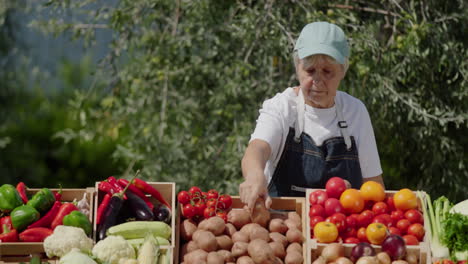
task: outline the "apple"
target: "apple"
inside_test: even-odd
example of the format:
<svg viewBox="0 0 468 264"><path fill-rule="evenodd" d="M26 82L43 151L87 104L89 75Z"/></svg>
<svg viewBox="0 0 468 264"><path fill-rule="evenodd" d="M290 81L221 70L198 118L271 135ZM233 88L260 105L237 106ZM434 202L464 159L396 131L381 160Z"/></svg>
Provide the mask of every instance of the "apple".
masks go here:
<svg viewBox="0 0 468 264"><path fill-rule="evenodd" d="M346 190L346 184L342 178L336 177L331 177L327 182L325 187L326 191L327 194L329 198L335 198L339 199L339 198L343 192L344 191Z"/></svg>

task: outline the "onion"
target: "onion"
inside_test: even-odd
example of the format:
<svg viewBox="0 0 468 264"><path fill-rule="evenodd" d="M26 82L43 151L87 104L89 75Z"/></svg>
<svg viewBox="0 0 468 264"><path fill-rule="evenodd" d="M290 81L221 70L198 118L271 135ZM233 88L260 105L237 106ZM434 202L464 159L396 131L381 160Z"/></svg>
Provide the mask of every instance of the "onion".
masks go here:
<svg viewBox="0 0 468 264"><path fill-rule="evenodd" d="M338 258L335 262L337 264L353 264L353 262L351 262L351 260L346 257L342 257Z"/></svg>
<svg viewBox="0 0 468 264"><path fill-rule="evenodd" d="M382 249L382 251L387 253L393 261L394 260L399 260L403 258L405 256L406 252L406 245L404 240L401 236L392 234L394 235L390 235L385 238L381 245Z"/></svg>
<svg viewBox="0 0 468 264"><path fill-rule="evenodd" d="M344 256L344 248L342 244L338 243L333 243L326 245L323 249L320 256L324 257L327 262L335 261L337 259Z"/></svg>
<svg viewBox="0 0 468 264"><path fill-rule="evenodd" d="M416 254L414 253L408 253L405 258L408 263L411 264L417 264L418 262L418 258Z"/></svg>
<svg viewBox="0 0 468 264"><path fill-rule="evenodd" d="M360 258L364 256L375 256L376 254L375 250L369 243L365 242L361 242L357 244L352 248L352 249L350 258L352 262L355 262Z"/></svg>
<svg viewBox="0 0 468 264"><path fill-rule="evenodd" d="M364 256L360 258L359 258L356 263L357 264L379 264L379 263L376 257L374 256Z"/></svg>
<svg viewBox="0 0 468 264"><path fill-rule="evenodd" d="M389 255L385 252L381 252L376 255L378 256L376 256L379 261L380 264L391 264L391 259Z"/></svg>

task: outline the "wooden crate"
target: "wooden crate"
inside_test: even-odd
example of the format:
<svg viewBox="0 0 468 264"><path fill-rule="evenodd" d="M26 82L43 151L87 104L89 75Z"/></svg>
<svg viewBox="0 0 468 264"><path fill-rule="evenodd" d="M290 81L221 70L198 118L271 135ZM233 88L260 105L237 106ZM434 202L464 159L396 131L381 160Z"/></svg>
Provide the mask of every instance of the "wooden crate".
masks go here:
<svg viewBox="0 0 468 264"><path fill-rule="evenodd" d="M301 216L302 232L305 239L307 238L306 233L305 221L306 217L305 218L306 211L304 198L298 197L279 197L277 198L272 198L272 203L271 208L272 212L278 213L282 213L286 214L290 211L295 211ZM181 208L180 204L178 204L177 231L176 229L177 243L177 247L180 252L181 241L180 234L180 224L182 220ZM232 202L233 200L232 209L233 210L239 209L244 207L244 205L241 201L239 196L232 196ZM306 256L307 252L306 241L304 240L302 247L303 249L303 256L304 262L305 264L307 259ZM179 262L181 256L177 255Z"/></svg>
<svg viewBox="0 0 468 264"><path fill-rule="evenodd" d="M22 242L10 242L8 243L0 243L0 261L23 261L23 259L30 259L32 254L40 255L40 256L45 258L44 248L42 242L34 242L30 243ZM91 187L84 189L62 189L62 196L61 200L64 202L71 202L75 200L78 201L82 199L85 193L90 207L90 213L89 218L91 222L93 219L93 212L95 189ZM32 189L27 189L28 196L32 195L42 189L40 188L36 188ZM54 192L59 191L59 189L50 188L50 190Z"/></svg>
<svg viewBox="0 0 468 264"><path fill-rule="evenodd" d="M166 250L172 251L171 258L171 263L175 263L174 260L177 255L176 240L176 221L177 215L174 209L176 205L175 202L175 183L171 182L148 182L148 184L152 186L158 190L167 202L171 205L172 209L171 225L172 232L170 240L171 244L170 246L161 246L161 249ZM98 186L99 182L96 182L95 187L96 190L95 194L94 205L93 235L94 241L96 241L97 228L96 223L97 210L101 201L105 195L105 193L98 190ZM156 205L160 203L154 198L148 195L147 195L151 202Z"/></svg>
<svg viewBox="0 0 468 264"><path fill-rule="evenodd" d="M312 231L310 225L310 219L309 215L310 207L310 202L309 197L312 192L319 189L307 189L306 194L306 213L305 222L307 230L307 251L308 263L312 263L321 253L322 249L328 244L324 243L320 243L315 239L311 238ZM407 245L407 252L417 254L420 264L431 264L431 254L429 240L430 242L430 233L426 230L431 230L427 223L423 223L426 231L423 241L421 241L419 245ZM352 249L356 244L343 244L345 248L345 256L349 256ZM385 191L387 197L392 197L398 191ZM372 245L375 249L377 253L381 251L381 246L376 245ZM418 199L419 209L421 209L422 202Z"/></svg>

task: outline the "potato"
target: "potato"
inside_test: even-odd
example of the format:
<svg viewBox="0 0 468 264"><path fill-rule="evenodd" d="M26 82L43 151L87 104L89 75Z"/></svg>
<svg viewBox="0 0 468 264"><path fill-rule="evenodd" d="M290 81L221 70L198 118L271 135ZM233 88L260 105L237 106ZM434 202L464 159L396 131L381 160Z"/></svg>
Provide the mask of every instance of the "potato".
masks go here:
<svg viewBox="0 0 468 264"><path fill-rule="evenodd" d="M199 249L189 253L184 256L184 263L187 264L196 264L207 263L207 257L208 253L201 249Z"/></svg>
<svg viewBox="0 0 468 264"><path fill-rule="evenodd" d="M275 261L275 257L272 249L268 244L267 242L261 239L255 239L250 242L248 246L248 253L249 255L256 264L267 264L272 263Z"/></svg>
<svg viewBox="0 0 468 264"><path fill-rule="evenodd" d="M251 214L251 221L260 225L266 228L268 223L270 220L270 214L269 210L265 207L265 200L261 198L259 199L258 199L255 205Z"/></svg>
<svg viewBox="0 0 468 264"><path fill-rule="evenodd" d="M289 229L286 233L286 237L288 241L288 242L293 243L295 242L302 243L304 239L302 232L296 228L292 228L294 229Z"/></svg>
<svg viewBox="0 0 468 264"><path fill-rule="evenodd" d="M228 235L221 235L216 237L217 244L219 249L231 250L233 243L231 239Z"/></svg>
<svg viewBox="0 0 468 264"><path fill-rule="evenodd" d="M252 228L257 227L262 227L259 224L255 223L250 223L245 225L239 230L239 231L247 235L250 235L251 231Z"/></svg>
<svg viewBox="0 0 468 264"><path fill-rule="evenodd" d="M299 223L294 220L287 218L289 219L284 220L284 224L289 228L287 229L292 229L294 228L302 230L302 226L300 222Z"/></svg>
<svg viewBox="0 0 468 264"><path fill-rule="evenodd" d="M221 235L224 231L226 226L224 221L221 217L215 216L214 216L207 219L202 220L198 225L198 229L204 230L212 232L215 236Z"/></svg>
<svg viewBox="0 0 468 264"><path fill-rule="evenodd" d="M271 241L270 240L269 232L266 228L259 226L257 226L252 228L251 227L249 237L250 241L252 241L256 239L261 239L267 242Z"/></svg>
<svg viewBox="0 0 468 264"><path fill-rule="evenodd" d="M270 219L280 219L284 221L284 220L288 219L288 215L283 212L279 212L275 211L270 213Z"/></svg>
<svg viewBox="0 0 468 264"><path fill-rule="evenodd" d="M190 241L192 238L193 233L197 230L197 226L195 222L193 220L189 219L185 219L180 225L180 229L181 237L186 241Z"/></svg>
<svg viewBox="0 0 468 264"><path fill-rule="evenodd" d="M296 251L300 253L301 255L303 250L302 247L303 246L299 243L295 242L290 244L289 244L286 249L286 252L289 253L292 251Z"/></svg>
<svg viewBox="0 0 468 264"><path fill-rule="evenodd" d="M187 247L187 252L191 252L195 250L199 249L199 248L198 244L195 241L191 240L193 241L188 241L190 242L186 243Z"/></svg>
<svg viewBox="0 0 468 264"><path fill-rule="evenodd" d="M251 221L250 210L243 208L241 209L233 209L229 212L227 216L228 218L228 222L232 223L237 229L239 229L245 225L252 222Z"/></svg>
<svg viewBox="0 0 468 264"><path fill-rule="evenodd" d="M303 255L297 251L293 250L293 251L287 253L286 257L285 258L285 264L302 264L304 260L303 257Z"/></svg>
<svg viewBox="0 0 468 264"><path fill-rule="evenodd" d="M281 242L270 242L269 245L272 249L275 256L281 259L285 259L283 258L287 255L286 254L285 248Z"/></svg>
<svg viewBox="0 0 468 264"><path fill-rule="evenodd" d="M284 223L285 222L281 219L272 219L269 223L269 225L268 230L271 232L277 232L281 234L285 234L287 232L288 228Z"/></svg>
<svg viewBox="0 0 468 264"><path fill-rule="evenodd" d="M224 234L229 235L227 236L232 237L233 234L237 232L237 230L235 226L231 223L226 223L225 226L226 226L224 232Z"/></svg>
<svg viewBox="0 0 468 264"><path fill-rule="evenodd" d="M224 257L216 252L209 252L207 256L207 264L224 264Z"/></svg>
<svg viewBox="0 0 468 264"><path fill-rule="evenodd" d="M239 258L238 257L236 264L255 264L253 260L248 256L243 256Z"/></svg>
<svg viewBox="0 0 468 264"><path fill-rule="evenodd" d="M222 250L218 250L217 253L221 255L222 256L223 256L225 262L231 262L235 261L234 257L233 257L231 252L226 250L220 249Z"/></svg>
<svg viewBox="0 0 468 264"><path fill-rule="evenodd" d="M277 232L273 232L269 234L271 241L283 243L283 247L286 247L289 243L286 237L286 236L283 235Z"/></svg>
<svg viewBox="0 0 468 264"><path fill-rule="evenodd" d="M193 238L199 248L207 252L209 252L217 250L218 245L215 237L214 234L208 231L201 230L197 230L194 234Z"/></svg>
<svg viewBox="0 0 468 264"><path fill-rule="evenodd" d="M299 224L297 225L301 225L302 219L300 215L296 212L294 211L290 211L292 212L288 212L288 219L290 219L297 223Z"/></svg>
<svg viewBox="0 0 468 264"><path fill-rule="evenodd" d="M248 243L250 241L249 239L249 235L239 231L237 232L232 235L232 239L233 243L240 242L244 242Z"/></svg>
<svg viewBox="0 0 468 264"><path fill-rule="evenodd" d="M232 247L231 251L232 255L232 256L236 258L241 256L248 255L247 249L248 247L248 243L242 242L236 242Z"/></svg>

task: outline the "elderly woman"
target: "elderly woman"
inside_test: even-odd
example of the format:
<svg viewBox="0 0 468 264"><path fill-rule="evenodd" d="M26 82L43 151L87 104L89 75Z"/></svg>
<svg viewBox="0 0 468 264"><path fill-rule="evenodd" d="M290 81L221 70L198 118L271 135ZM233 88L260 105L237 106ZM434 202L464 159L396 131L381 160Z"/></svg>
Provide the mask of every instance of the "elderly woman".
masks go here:
<svg viewBox="0 0 468 264"><path fill-rule="evenodd" d="M289 88L263 103L255 130L242 160L242 170L245 181L239 187L241 200L251 208L259 198L263 198L268 208L271 202L270 196L305 196L305 188L324 188L327 180L335 176L345 179L355 188L360 188L363 182L372 180L383 184L382 171L371 121L365 105L358 99L342 91L337 91L341 81L345 76L348 67L349 47L344 31L337 26L326 22L314 22L304 27L295 45L294 59L299 86Z"/></svg>

